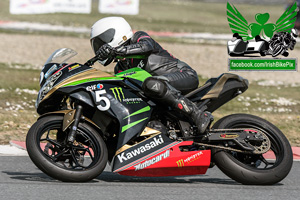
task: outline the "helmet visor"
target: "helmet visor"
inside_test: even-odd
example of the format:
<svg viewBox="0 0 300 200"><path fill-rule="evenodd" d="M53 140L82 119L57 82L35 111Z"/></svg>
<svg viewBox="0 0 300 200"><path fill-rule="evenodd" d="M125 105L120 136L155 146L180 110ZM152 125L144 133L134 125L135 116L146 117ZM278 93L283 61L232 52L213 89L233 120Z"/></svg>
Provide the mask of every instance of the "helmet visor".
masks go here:
<svg viewBox="0 0 300 200"><path fill-rule="evenodd" d="M109 29L97 36L92 39L91 40L91 45L93 49L95 54L96 54L96 53L99 49L99 48L105 44L109 43L110 42L114 39L115 33L115 29L111 28L112 29Z"/></svg>

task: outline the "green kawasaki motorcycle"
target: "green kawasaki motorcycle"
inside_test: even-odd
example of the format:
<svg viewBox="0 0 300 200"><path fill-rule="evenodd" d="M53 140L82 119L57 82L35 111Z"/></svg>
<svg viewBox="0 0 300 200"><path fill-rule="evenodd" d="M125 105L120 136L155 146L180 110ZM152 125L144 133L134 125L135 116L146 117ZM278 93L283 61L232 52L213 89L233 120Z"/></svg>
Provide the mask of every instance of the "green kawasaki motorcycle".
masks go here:
<svg viewBox="0 0 300 200"><path fill-rule="evenodd" d="M40 77L40 89L35 106L40 116L27 133L26 143L29 156L37 167L49 176L62 181L81 182L92 180L101 174L107 164L111 165L111 170L122 175L135 176L171 176L205 174L208 168L216 165L229 177L243 184L254 184L261 185L274 184L282 180L288 175L293 163L292 151L289 142L281 131L271 123L256 116L245 114L237 114L226 116L219 120L202 135L197 134L197 128L190 119L144 95L141 88L143 82L150 74L139 68L133 68L114 75L97 70L91 67L97 60L96 56L83 65L77 63L67 64L66 62L78 53L70 49L64 48L56 51L50 56L43 68ZM237 75L226 73L216 78L210 79L203 85L185 96L195 102L200 109L212 112L238 95L244 92L248 87L248 81ZM269 154L273 154L274 159L268 159Z"/></svg>

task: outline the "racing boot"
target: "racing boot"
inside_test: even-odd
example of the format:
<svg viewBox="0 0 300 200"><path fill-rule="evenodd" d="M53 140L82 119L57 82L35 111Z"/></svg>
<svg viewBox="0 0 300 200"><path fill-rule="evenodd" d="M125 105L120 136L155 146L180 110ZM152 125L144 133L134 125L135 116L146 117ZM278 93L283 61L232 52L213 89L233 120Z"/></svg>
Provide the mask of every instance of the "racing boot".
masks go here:
<svg viewBox="0 0 300 200"><path fill-rule="evenodd" d="M196 125L198 128L198 133L201 134L205 133L205 131L214 119L211 113L207 111L202 112L199 109L194 103L185 97L181 95L181 94L178 90L174 89L170 90L168 90L163 99L173 108L177 110L182 114L188 117L191 117L193 121Z"/></svg>
<svg viewBox="0 0 300 200"><path fill-rule="evenodd" d="M203 134L207 128L213 120L213 117L210 112L204 112L200 111L198 107L192 102L181 94L182 93L170 85L165 77L149 77L144 81L143 86L143 90L146 95L172 107L174 109L178 111L182 114L192 119L197 126L199 134Z"/></svg>

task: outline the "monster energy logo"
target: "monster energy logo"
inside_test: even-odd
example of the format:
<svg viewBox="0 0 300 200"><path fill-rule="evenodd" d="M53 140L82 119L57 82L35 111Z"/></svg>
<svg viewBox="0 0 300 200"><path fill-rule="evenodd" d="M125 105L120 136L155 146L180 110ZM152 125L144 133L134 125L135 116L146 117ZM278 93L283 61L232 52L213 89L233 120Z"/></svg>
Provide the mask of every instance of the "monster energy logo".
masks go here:
<svg viewBox="0 0 300 200"><path fill-rule="evenodd" d="M120 102L123 102L127 104L134 104L139 103L143 101L142 99L137 97L133 98L125 98L123 91L121 87L113 87L115 88L110 88L110 89L114 95L115 99L116 99Z"/></svg>
<svg viewBox="0 0 300 200"><path fill-rule="evenodd" d="M199 152L194 154L190 156L185 159L181 159L177 161L176 160L176 164L179 166L177 167L184 167L186 163L187 164L188 164L197 160L201 157L202 154L203 156L203 152L201 151Z"/></svg>
<svg viewBox="0 0 300 200"><path fill-rule="evenodd" d="M122 102L122 99L126 99L125 98L123 91L121 87L113 87L115 88L110 88L110 89L114 95L115 99L120 100L118 101Z"/></svg>

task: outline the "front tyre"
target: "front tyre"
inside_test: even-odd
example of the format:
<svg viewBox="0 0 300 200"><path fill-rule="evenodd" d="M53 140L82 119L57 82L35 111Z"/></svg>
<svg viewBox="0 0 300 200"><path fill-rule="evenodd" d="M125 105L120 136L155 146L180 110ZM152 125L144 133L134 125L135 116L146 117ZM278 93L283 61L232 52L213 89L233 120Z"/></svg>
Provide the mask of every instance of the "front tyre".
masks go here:
<svg viewBox="0 0 300 200"><path fill-rule="evenodd" d="M275 155L275 160L267 160L264 155L252 155L217 149L214 149L212 158L222 172L234 180L243 184L252 185L271 185L279 182L285 178L291 170L293 162L293 156L290 144L284 135L276 126L265 120L256 116L245 114L235 114L224 117L214 124L213 128L220 129L245 128L252 128L263 132L269 139L271 143L270 152L267 153Z"/></svg>
<svg viewBox="0 0 300 200"><path fill-rule="evenodd" d="M67 182L84 182L89 181L100 175L106 166L108 154L106 145L100 135L87 123L79 123L76 138L73 144L68 144L67 141L68 134L66 133L69 131L62 132L63 116L52 115L39 119L30 129L26 138L26 144L28 153L31 159L38 168L48 175L56 179Z"/></svg>

